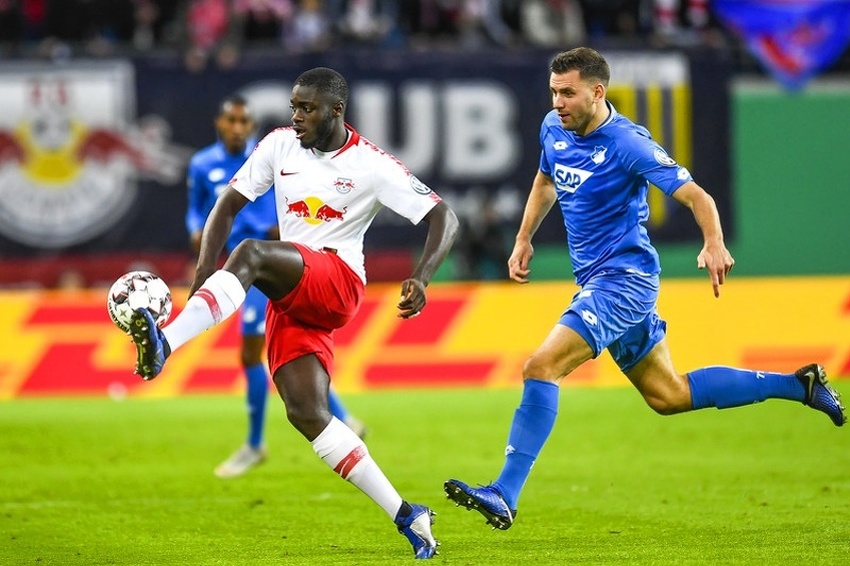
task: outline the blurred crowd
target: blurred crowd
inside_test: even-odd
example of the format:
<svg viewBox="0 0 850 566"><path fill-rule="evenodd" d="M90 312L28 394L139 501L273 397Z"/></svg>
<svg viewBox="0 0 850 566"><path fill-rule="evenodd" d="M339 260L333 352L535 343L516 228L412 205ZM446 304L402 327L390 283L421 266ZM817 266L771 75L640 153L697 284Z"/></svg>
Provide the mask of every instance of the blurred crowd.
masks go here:
<svg viewBox="0 0 850 566"><path fill-rule="evenodd" d="M105 57L162 50L179 50L191 70L200 70L211 63L225 69L236 64L244 50L274 48L294 52L312 52L344 47L412 48L417 49L472 49L486 47L568 47L599 39L647 41L654 45L713 42L718 36L708 8L709 0L0 0L0 57L40 57L56 59L72 57Z"/></svg>

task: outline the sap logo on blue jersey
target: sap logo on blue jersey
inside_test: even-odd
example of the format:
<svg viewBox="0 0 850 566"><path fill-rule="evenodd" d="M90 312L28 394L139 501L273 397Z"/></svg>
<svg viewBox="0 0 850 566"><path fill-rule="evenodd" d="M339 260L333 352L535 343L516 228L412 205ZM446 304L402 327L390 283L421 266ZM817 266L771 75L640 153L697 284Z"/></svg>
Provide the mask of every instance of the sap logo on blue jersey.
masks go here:
<svg viewBox="0 0 850 566"><path fill-rule="evenodd" d="M561 140L557 141L553 144L553 149L558 150L562 150L566 149L568 145L566 141Z"/></svg>
<svg viewBox="0 0 850 566"><path fill-rule="evenodd" d="M571 193L574 193L593 173L593 172L566 166L560 164L556 164L553 173L553 179L558 189Z"/></svg>

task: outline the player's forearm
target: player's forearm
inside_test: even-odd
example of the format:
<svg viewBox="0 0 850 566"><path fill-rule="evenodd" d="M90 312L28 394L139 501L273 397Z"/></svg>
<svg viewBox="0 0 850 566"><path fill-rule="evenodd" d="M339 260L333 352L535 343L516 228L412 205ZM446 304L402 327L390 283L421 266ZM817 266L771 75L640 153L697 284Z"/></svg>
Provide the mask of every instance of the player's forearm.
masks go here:
<svg viewBox="0 0 850 566"><path fill-rule="evenodd" d="M457 234L458 228L458 220L454 212L445 202L441 202L433 208L425 218L428 223L428 232L422 255L411 277L420 281L427 285L448 254Z"/></svg>
<svg viewBox="0 0 850 566"><path fill-rule="evenodd" d="M545 217L551 209L557 198L553 184L550 179L538 172L528 198L521 223L516 236L516 241L521 241L530 242Z"/></svg>
<svg viewBox="0 0 850 566"><path fill-rule="evenodd" d="M696 222L702 233L705 244L723 243L723 235L721 223L718 211L714 200L706 191L702 191L694 200L691 208Z"/></svg>
<svg viewBox="0 0 850 566"><path fill-rule="evenodd" d="M201 240L197 267L201 270L210 270L215 266L231 232L235 216L247 202L247 199L229 187L217 200L205 223Z"/></svg>

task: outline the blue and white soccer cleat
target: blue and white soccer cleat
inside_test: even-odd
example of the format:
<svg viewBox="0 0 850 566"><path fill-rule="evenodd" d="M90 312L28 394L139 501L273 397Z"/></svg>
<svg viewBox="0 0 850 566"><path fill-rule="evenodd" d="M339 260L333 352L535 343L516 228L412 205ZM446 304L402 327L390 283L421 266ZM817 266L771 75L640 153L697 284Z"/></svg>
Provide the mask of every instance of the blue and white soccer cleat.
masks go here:
<svg viewBox="0 0 850 566"><path fill-rule="evenodd" d="M170 348L162 332L155 323L155 319L150 311L145 308L139 308L134 311L130 318L130 335L137 349L137 360L135 372L142 376L144 380L152 380L161 372L166 359L171 353Z"/></svg>
<svg viewBox="0 0 850 566"><path fill-rule="evenodd" d="M412 511L409 515L402 517L396 516L395 523L400 533L407 537L413 548L416 559L429 559L438 554L437 549L438 543L433 536L431 530L431 526L434 521L434 512L426 506L417 504L410 504Z"/></svg>
<svg viewBox="0 0 850 566"><path fill-rule="evenodd" d="M474 509L482 514L490 525L495 529L507 530L511 527L518 511L511 509L497 490L491 486L482 486L478 488L474 488L456 479L450 479L444 483L444 489L448 498L455 502L457 506L462 506L469 510Z"/></svg>
<svg viewBox="0 0 850 566"><path fill-rule="evenodd" d="M810 364L794 372L797 378L801 381L806 391L806 396L803 403L808 406L827 414L835 425L841 427L847 420L843 406L840 402L840 394L831 387L826 378L826 373L823 367L817 364Z"/></svg>

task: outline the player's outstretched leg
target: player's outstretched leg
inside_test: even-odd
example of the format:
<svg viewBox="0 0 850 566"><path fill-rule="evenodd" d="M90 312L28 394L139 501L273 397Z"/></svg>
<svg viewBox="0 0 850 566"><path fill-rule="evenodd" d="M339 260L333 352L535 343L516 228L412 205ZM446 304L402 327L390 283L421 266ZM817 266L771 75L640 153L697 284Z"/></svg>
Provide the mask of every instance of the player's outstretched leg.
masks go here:
<svg viewBox="0 0 850 566"><path fill-rule="evenodd" d="M423 505L415 504L410 504L411 512L405 516L401 516L401 512L408 507L404 504L394 520L399 532L405 536L412 545L416 559L429 559L438 554L437 549L438 543L433 536L431 530L435 514L431 509Z"/></svg>
<svg viewBox="0 0 850 566"><path fill-rule="evenodd" d="M482 514L490 525L495 529L507 530L511 527L518 511L510 509L500 493L493 486L483 486L476 488L472 487L457 479L450 479L444 483L444 489L448 498L455 502L457 506L463 506L469 510L474 509Z"/></svg>
<svg viewBox="0 0 850 566"><path fill-rule="evenodd" d="M169 345L162 332L156 325L152 314L146 308L139 308L131 315L130 326L130 334L137 350L137 360L135 372L140 375L146 380L150 380L156 377L161 371L167 358L171 352Z"/></svg>
<svg viewBox="0 0 850 566"><path fill-rule="evenodd" d="M840 402L840 394L829 385L824 368L817 364L808 364L795 372L796 377L801 381L806 391L806 395L803 404L827 414L836 426L842 426L847 420L843 406Z"/></svg>

